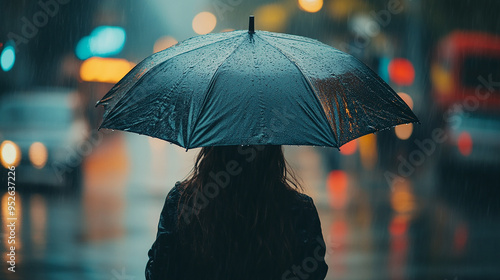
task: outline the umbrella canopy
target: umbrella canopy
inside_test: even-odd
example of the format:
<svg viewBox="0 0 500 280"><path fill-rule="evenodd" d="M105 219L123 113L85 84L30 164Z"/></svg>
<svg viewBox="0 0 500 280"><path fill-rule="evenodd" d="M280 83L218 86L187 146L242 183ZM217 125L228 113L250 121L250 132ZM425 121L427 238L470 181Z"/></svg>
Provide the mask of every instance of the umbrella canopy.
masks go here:
<svg viewBox="0 0 500 280"><path fill-rule="evenodd" d="M105 111L101 128L129 131L162 139L186 148L233 145L309 145L338 147L355 138L400 124L418 122L417 118L400 97L379 77L371 69L354 57L313 39L285 34L253 30L253 17L248 31L237 31L193 37L163 51L153 54L141 62L110 90L98 103L104 105Z"/></svg>

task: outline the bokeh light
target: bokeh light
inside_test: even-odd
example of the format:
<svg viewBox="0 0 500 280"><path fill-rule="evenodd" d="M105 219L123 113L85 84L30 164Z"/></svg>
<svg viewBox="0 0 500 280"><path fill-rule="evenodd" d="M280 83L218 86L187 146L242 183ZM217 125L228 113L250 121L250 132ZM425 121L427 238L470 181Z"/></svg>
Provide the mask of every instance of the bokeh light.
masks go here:
<svg viewBox="0 0 500 280"><path fill-rule="evenodd" d="M201 35L206 34L207 34L213 31L217 23L217 19L216 19L215 15L209 12L201 12L196 15L193 19L192 24L193 29L196 33Z"/></svg>
<svg viewBox="0 0 500 280"><path fill-rule="evenodd" d="M78 43L75 50L75 54L79 59L84 60L93 56L107 57L115 55L120 53L124 47L126 38L126 34L125 30L121 27L115 26L99 26L92 31L90 35L82 38Z"/></svg>
<svg viewBox="0 0 500 280"><path fill-rule="evenodd" d="M327 181L327 189L329 194L329 198L330 206L334 209L343 209L347 206L348 198L348 187L349 181L347 173L341 170L333 170L328 174Z"/></svg>
<svg viewBox="0 0 500 280"><path fill-rule="evenodd" d="M399 125L395 127L395 133L398 138L402 140L406 140L409 139L413 132L413 125L412 123L408 123L410 124Z"/></svg>
<svg viewBox="0 0 500 280"><path fill-rule="evenodd" d="M93 82L116 83L128 73L135 65L132 63L124 59L106 58L93 57L84 61L81 66L80 71L80 78L84 81Z"/></svg>
<svg viewBox="0 0 500 280"><path fill-rule="evenodd" d="M19 164L21 157L21 153L20 149L14 142L7 140L0 145L0 152L2 165L6 168L8 168L11 166L16 166Z"/></svg>
<svg viewBox="0 0 500 280"><path fill-rule="evenodd" d="M154 54L155 53L161 51L170 47L178 43L178 41L174 38L170 36L166 36L159 38L155 43L153 49Z"/></svg>
<svg viewBox="0 0 500 280"><path fill-rule="evenodd" d="M431 67L431 78L432 84L436 91L440 94L448 95L452 93L453 93L453 82L452 73L448 70L436 63L434 63Z"/></svg>
<svg viewBox="0 0 500 280"><path fill-rule="evenodd" d="M361 162L364 168L368 170L372 170L375 166L377 162L378 155L377 148L377 139L375 135L373 134L369 134L359 138L359 150Z"/></svg>
<svg viewBox="0 0 500 280"><path fill-rule="evenodd" d="M411 183L410 181L401 177L397 177L392 182L391 189L393 190L391 193L391 205L393 210L398 213L410 213L416 210L416 206L417 206L414 194L413 193Z"/></svg>
<svg viewBox="0 0 500 280"><path fill-rule="evenodd" d="M413 109L413 104L414 104L413 100L410 95L406 93L401 92L399 93L398 94L408 106L411 109Z"/></svg>
<svg viewBox="0 0 500 280"><path fill-rule="evenodd" d="M48 157L48 153L46 147L40 142L35 142L30 146L29 151L29 158L32 164L35 168L40 169L44 167L46 163Z"/></svg>
<svg viewBox="0 0 500 280"><path fill-rule="evenodd" d="M392 219L389 224L389 233L393 236L400 236L406 234L408 230L408 217L405 215L395 215Z"/></svg>
<svg viewBox="0 0 500 280"><path fill-rule="evenodd" d="M407 86L411 85L414 81L415 77L415 71L412 63L408 59L402 58L395 58L391 60L388 66L389 76L390 80L394 83L401 86Z"/></svg>
<svg viewBox="0 0 500 280"><path fill-rule="evenodd" d="M300 8L305 11L311 13L315 13L319 11L320 11L323 6L323 0L299 0L298 3Z"/></svg>
<svg viewBox="0 0 500 280"><path fill-rule="evenodd" d="M276 32L282 32L285 30L288 18L288 14L286 8L281 4L267 4L269 5L264 5L260 7L256 10L254 14L256 19L256 29L261 30Z"/></svg>
<svg viewBox="0 0 500 280"><path fill-rule="evenodd" d="M461 154L465 156L466 156L470 155L472 151L473 143L472 139L469 133L465 131L459 135L457 142L458 148Z"/></svg>
<svg viewBox="0 0 500 280"><path fill-rule="evenodd" d="M413 124L411 123L409 124L396 126L395 129L395 133L398 138L402 140L406 140L410 138L413 132ZM406 94L407 93L400 92L398 94L408 106L411 109L413 109L413 104L414 104L413 100L410 95Z"/></svg>
<svg viewBox="0 0 500 280"><path fill-rule="evenodd" d="M408 124L395 126L395 133L398 138L402 140L406 140L410 138L413 132L413 124L412 123ZM408 106L411 109L413 109L413 104L414 104L413 100L410 95L406 94L407 93L400 92L398 94Z"/></svg>
<svg viewBox="0 0 500 280"><path fill-rule="evenodd" d="M15 61L15 50L14 46L10 44L6 44L0 55L0 67L1 67L3 71L7 72L7 71L11 70L14 65Z"/></svg>
<svg viewBox="0 0 500 280"><path fill-rule="evenodd" d="M357 140L355 139L345 144L340 147L340 153L343 155L351 155L355 153L357 149Z"/></svg>

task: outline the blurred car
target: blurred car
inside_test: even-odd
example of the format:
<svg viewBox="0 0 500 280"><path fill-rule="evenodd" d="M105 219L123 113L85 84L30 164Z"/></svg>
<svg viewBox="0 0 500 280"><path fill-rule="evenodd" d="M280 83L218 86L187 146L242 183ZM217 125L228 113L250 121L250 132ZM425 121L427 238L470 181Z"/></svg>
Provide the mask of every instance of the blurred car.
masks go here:
<svg viewBox="0 0 500 280"><path fill-rule="evenodd" d="M83 149L85 141L88 135L89 127L79 111L80 107L76 93L69 89L54 88L8 93L1 96L0 109L0 157L3 168L8 168L16 165L16 185L31 186L49 186L67 190L80 188L81 181L81 163L86 153Z"/></svg>
<svg viewBox="0 0 500 280"><path fill-rule="evenodd" d="M439 163L442 170L459 167L477 167L485 169L500 166L500 140L500 87L500 37L492 34L477 32L470 32L456 31L442 39L437 46L431 69L432 89L433 99L439 109L438 115L443 117L440 126L445 132L445 141L443 145Z"/></svg>
<svg viewBox="0 0 500 280"><path fill-rule="evenodd" d="M441 159L441 164L452 168L463 167L467 167L473 169L490 169L500 167L500 111L485 111L483 110L471 112L459 112L451 114L450 117L457 121L455 124L446 126L446 141L444 144Z"/></svg>

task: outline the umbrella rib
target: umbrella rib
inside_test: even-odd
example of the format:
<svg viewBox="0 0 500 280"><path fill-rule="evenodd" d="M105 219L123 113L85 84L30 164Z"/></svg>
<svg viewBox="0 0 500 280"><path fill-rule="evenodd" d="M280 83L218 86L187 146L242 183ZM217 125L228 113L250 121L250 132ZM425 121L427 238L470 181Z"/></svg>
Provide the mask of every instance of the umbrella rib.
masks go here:
<svg viewBox="0 0 500 280"><path fill-rule="evenodd" d="M309 78L298 65L295 61L276 46L272 44L267 40L261 36L257 33L254 34L258 36L259 36L262 40L272 47L274 48L286 58L295 66L305 79L307 81L308 85L313 93L316 93L315 87L312 84L312 83ZM333 130L333 129L328 121L328 117L326 115L325 110L322 110L323 115L329 125L331 131L333 136L334 136L337 146L338 144L338 140L337 136ZM322 109L323 107L316 94L314 94L314 97L320 105Z"/></svg>
<svg viewBox="0 0 500 280"><path fill-rule="evenodd" d="M345 93L348 87L346 86L344 81L340 78L337 78L343 90L341 93L339 93L341 101L345 104L346 108L347 106L347 100L349 100L348 96ZM344 142L340 140L340 136L339 135L336 139L339 146L339 147L349 141ZM289 46L292 48L298 50L296 51L304 52L303 50L294 46ZM354 100L357 105L364 111L366 112L359 104L357 100ZM341 111L339 107L338 108L339 103L337 102L336 101L337 106L337 111L339 112ZM336 120L339 127L340 129L340 120ZM287 39L287 38L280 37L276 36L271 36L273 37ZM370 116L366 116L372 121L370 122L374 123ZM332 74L335 78L339 76L333 73ZM303 42L307 42L293 39L288 39ZM338 117L343 117L339 113ZM316 60L316 58L312 57L310 58Z"/></svg>
<svg viewBox="0 0 500 280"><path fill-rule="evenodd" d="M343 118L341 114L340 113L341 109L339 106L339 100L335 97L335 102L338 114L337 115L335 119L335 124L337 125L337 129L342 130L341 125ZM337 79L344 90L340 93L335 96L342 95L341 100L343 103L347 103L346 102L347 97L344 92L346 88L342 80L343 79L337 78ZM339 148L345 143L341 143L341 132L337 133L339 134L337 135L334 130L334 135L335 135L338 147ZM292 45L290 47L307 55L307 53L303 50L297 47ZM331 73L332 76L337 77L339 76L335 73ZM318 60L314 57L310 57L311 60ZM317 62L321 63L321 60ZM338 93L337 90L336 93Z"/></svg>
<svg viewBox="0 0 500 280"><path fill-rule="evenodd" d="M372 74L372 78L382 87L383 87L384 82L372 69L368 67L368 71ZM403 106L407 106L407 105L401 98L393 89L389 87L388 89L394 97L398 100L399 104ZM409 111L411 115L407 116L407 117L415 120L406 123L411 123L415 122L416 123L420 123L420 122L416 116L414 114L412 110ZM358 59L354 57L354 59L358 61L358 63L362 63ZM356 75L357 77L361 79L360 77ZM384 100L384 101L388 102L385 100Z"/></svg>
<svg viewBox="0 0 500 280"><path fill-rule="evenodd" d="M338 82L339 80L340 85L343 89L342 92L342 96L341 98L343 102L345 105L346 109L348 109L347 106L347 100L351 100L349 99L346 93L348 88L345 84L345 83L341 78L337 78ZM365 113L366 115L366 112L363 107L361 107L356 99L352 99ZM350 141L346 141L340 144L339 142L339 146L341 146ZM351 128L352 130L352 126L351 121L350 123L348 119L349 125ZM367 114L367 116L372 122L373 124L373 120ZM333 76L337 77L337 75L333 74ZM340 107L338 111L340 112Z"/></svg>
<svg viewBox="0 0 500 280"><path fill-rule="evenodd" d="M242 34L238 34L233 36L205 44L189 50L182 52L171 57L161 62L150 68L143 74L131 85L129 89L126 89L124 93L121 95L112 108L106 108L103 117L103 121L99 127L99 128L104 128L103 125L108 117L111 113L113 111L120 105L123 98L131 92L138 87L141 82L150 72L152 70L166 63L171 59L199 49L208 46L234 38ZM120 82L118 82L110 91L111 92L116 87L118 86L121 81L124 81L128 75L134 75L136 73L132 74L133 70L144 62L147 58L133 68ZM102 98L108 101L116 97L116 95L108 96L109 92Z"/></svg>
<svg viewBox="0 0 500 280"><path fill-rule="evenodd" d="M190 132L188 133L186 141L186 145L190 145L191 136L195 129L198 123L201 114L207 102L209 94L210 94L212 87L216 80L217 74L220 68L236 51L243 43L245 40L245 36L243 36L240 43L236 46L234 50L232 50L230 54L224 59L222 61L217 67L213 74L209 83L206 90L205 91L203 100L202 105L200 109L193 125Z"/></svg>
<svg viewBox="0 0 500 280"><path fill-rule="evenodd" d="M348 87L346 86L344 81L340 78L337 79L344 90L342 91L343 101L345 103L347 102L344 100L348 100L348 96L345 93ZM350 100L353 100L359 108L361 108L365 114L369 119L371 122L371 124L376 125L376 122L374 122L370 115L366 112L365 108L359 103L357 99L354 98ZM350 140L340 144L338 145L341 146L350 141ZM354 75L358 78L360 77L358 75ZM371 133L373 132L369 132L365 134L364 135ZM337 75L333 74L333 75L337 77ZM377 129L374 131L378 131Z"/></svg>
<svg viewBox="0 0 500 280"><path fill-rule="evenodd" d="M200 46L184 52L180 53L174 56L180 56L185 54L199 49L205 47L221 42L231 39L233 39L238 36L241 36L241 34L236 34L236 35L216 41ZM170 58L166 60L167 62Z"/></svg>
<svg viewBox="0 0 500 280"><path fill-rule="evenodd" d="M365 108L360 104L359 103L357 99L354 99L354 100L359 107L360 107L371 122L370 126L374 127L376 132L377 131L379 130L376 128L377 124L367 112ZM358 70L354 71L353 70L354 75L359 79L361 80L360 76L355 72ZM374 91L370 88L368 89L372 92Z"/></svg>
<svg viewBox="0 0 500 280"><path fill-rule="evenodd" d="M265 32L259 31L259 35L267 36L282 39L284 40L295 41L310 44L317 46L325 47L331 49L333 49L335 52L342 53L341 51L333 47L323 43L317 40L308 38L306 38L310 40L300 40L300 38L290 38L281 36L277 36L277 35L270 32Z"/></svg>

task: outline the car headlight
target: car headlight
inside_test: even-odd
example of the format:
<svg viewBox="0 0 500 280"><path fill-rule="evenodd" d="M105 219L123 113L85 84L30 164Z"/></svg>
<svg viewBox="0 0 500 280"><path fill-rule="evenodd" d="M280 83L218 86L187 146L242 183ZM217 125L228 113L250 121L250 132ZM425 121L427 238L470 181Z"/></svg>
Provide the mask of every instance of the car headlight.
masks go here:
<svg viewBox="0 0 500 280"><path fill-rule="evenodd" d="M9 168L11 166L16 166L19 164L21 157L21 153L20 149L14 142L7 140L2 142L0 146L0 159L2 164L5 168Z"/></svg>
<svg viewBox="0 0 500 280"><path fill-rule="evenodd" d="M32 164L35 168L40 169L44 167L47 161L48 155L47 149L43 143L39 142L35 142L33 143L32 143L29 149L29 158Z"/></svg>

